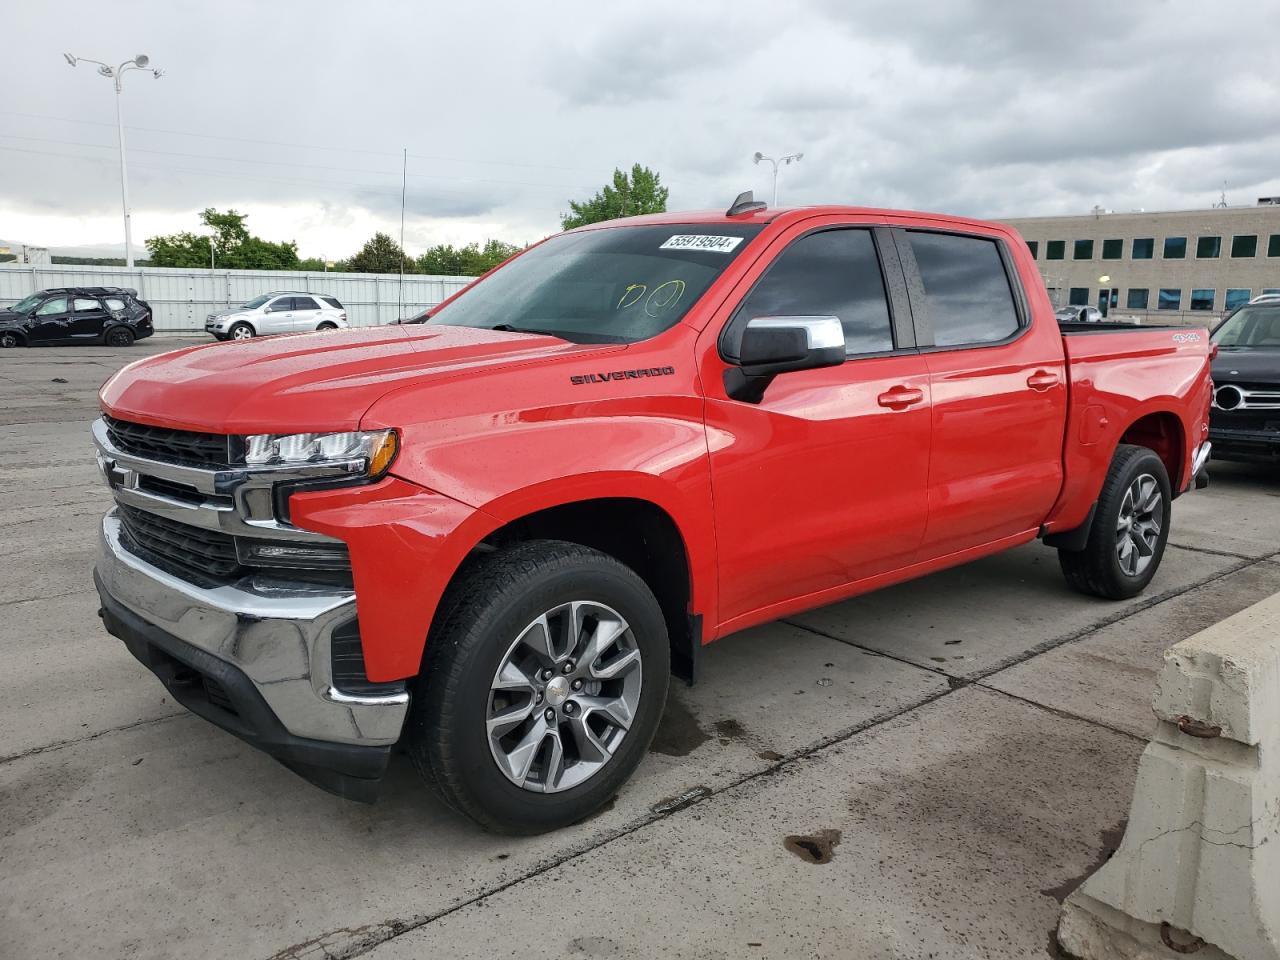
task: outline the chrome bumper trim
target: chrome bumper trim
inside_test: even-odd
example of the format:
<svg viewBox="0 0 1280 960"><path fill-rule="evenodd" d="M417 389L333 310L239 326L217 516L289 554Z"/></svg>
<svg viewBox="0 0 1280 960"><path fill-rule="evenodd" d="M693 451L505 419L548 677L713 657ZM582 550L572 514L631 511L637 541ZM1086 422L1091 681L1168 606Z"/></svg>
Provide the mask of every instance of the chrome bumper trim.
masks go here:
<svg viewBox="0 0 1280 960"><path fill-rule="evenodd" d="M296 736L347 744L388 745L398 741L410 701L407 691L383 697L350 696L332 686L330 645L333 628L355 616L355 593L327 587L254 576L234 584L204 589L173 576L127 551L120 539L121 524L114 511L103 518L97 571L104 589L116 601L152 625L238 668L245 674L288 731Z"/></svg>
<svg viewBox="0 0 1280 960"><path fill-rule="evenodd" d="M1192 474L1193 478L1202 471L1210 456L1213 444L1209 441L1204 441L1197 449L1193 459L1192 470Z"/></svg>

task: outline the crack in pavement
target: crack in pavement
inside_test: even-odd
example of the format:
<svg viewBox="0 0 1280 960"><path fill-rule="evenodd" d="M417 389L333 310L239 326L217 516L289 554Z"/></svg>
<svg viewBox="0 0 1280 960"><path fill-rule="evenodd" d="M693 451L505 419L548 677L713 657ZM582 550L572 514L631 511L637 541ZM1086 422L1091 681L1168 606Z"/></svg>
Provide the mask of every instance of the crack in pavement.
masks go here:
<svg viewBox="0 0 1280 960"><path fill-rule="evenodd" d="M193 713L185 709L157 717L139 720L126 724L90 733L80 737L67 739L29 748L16 754L0 757L0 766L17 760L61 749L70 746L95 740L116 733L128 731L144 726L155 724L182 717L195 717Z"/></svg>
<svg viewBox="0 0 1280 960"><path fill-rule="evenodd" d="M904 716L974 684L991 693L1013 697L979 682L1015 665L1024 663L1050 650L1084 638L1104 628L1255 565L1269 558L1247 559L1186 586L1161 593L1078 630L1044 642L974 674L959 677L841 639L788 620L782 621L820 636L853 646L870 654L898 661L919 670L948 679L948 686L870 718L787 755L763 769L742 775L674 810L646 815L583 845L544 860L511 879L437 911L404 919L393 919L360 928L371 932L344 945L325 942L334 934L341 936L342 928L276 952L269 960L302 960L313 946L322 951L311 955L331 960L353 960L389 941L430 924L606 846L644 828L782 770L878 726ZM1087 718L1077 717L1028 701L1029 705L1036 706L1129 739L1145 743L1145 739Z"/></svg>

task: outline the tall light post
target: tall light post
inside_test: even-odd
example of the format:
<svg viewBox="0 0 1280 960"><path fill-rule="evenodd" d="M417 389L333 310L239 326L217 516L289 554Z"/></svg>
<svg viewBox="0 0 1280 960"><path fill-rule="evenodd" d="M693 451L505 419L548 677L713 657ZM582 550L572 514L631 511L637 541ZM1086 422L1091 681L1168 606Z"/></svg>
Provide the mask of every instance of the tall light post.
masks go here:
<svg viewBox="0 0 1280 960"><path fill-rule="evenodd" d="M797 153L783 156L776 159L766 156L757 151L753 156L753 162L757 165L764 160L772 164L773 188L773 201L772 205L776 210L778 202L777 187L779 166L801 161L804 153Z"/></svg>
<svg viewBox="0 0 1280 960"><path fill-rule="evenodd" d="M123 73L133 70L147 70L157 79L164 75L162 70L148 68L149 57L143 54L122 63L114 68L103 62L74 56L64 52L64 57L69 65L75 67L80 60L97 65L99 75L113 79L116 95L116 105L123 213L125 234L126 267L133 268L133 258L131 236L131 227L121 103Z"/></svg>

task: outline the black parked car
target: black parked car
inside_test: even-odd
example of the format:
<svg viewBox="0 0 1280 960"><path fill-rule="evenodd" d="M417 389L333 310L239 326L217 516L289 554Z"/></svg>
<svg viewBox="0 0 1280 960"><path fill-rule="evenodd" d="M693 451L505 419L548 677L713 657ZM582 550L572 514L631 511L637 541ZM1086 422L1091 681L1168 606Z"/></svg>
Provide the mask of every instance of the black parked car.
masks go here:
<svg viewBox="0 0 1280 960"><path fill-rule="evenodd" d="M62 344L101 344L124 347L153 333L152 310L146 302L138 298L136 290L116 287L67 287L44 290L30 296L8 308L0 309L0 347L35 346Z"/></svg>
<svg viewBox="0 0 1280 960"><path fill-rule="evenodd" d="M1247 304L1223 321L1214 331L1212 337L1219 351L1211 369L1215 390L1210 422L1210 436L1213 458L1225 460L1280 463L1280 301Z"/></svg>

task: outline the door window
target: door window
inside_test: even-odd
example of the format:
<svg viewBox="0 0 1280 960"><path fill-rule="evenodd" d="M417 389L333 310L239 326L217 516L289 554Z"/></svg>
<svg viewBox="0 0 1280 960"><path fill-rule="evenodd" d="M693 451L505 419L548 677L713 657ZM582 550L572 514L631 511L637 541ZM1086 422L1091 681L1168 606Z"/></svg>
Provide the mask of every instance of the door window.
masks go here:
<svg viewBox="0 0 1280 960"><path fill-rule="evenodd" d="M935 345L946 346L999 342L1012 336L1018 331L1020 323L1008 277L997 243L985 238L952 234L909 231L908 236L924 288L927 314L932 324Z"/></svg>
<svg viewBox="0 0 1280 960"><path fill-rule="evenodd" d="M101 305L96 299L86 298L75 298L73 301L73 310L77 313L93 312L101 309Z"/></svg>
<svg viewBox="0 0 1280 960"><path fill-rule="evenodd" d="M276 300L268 307L266 312L270 313L279 312L286 312L293 309L293 298L289 297L281 297Z"/></svg>
<svg viewBox="0 0 1280 960"><path fill-rule="evenodd" d="M61 297L46 301L36 311L36 316L49 316L59 314L67 313L67 298Z"/></svg>
<svg viewBox="0 0 1280 960"><path fill-rule="evenodd" d="M847 356L893 351L894 345L885 287L871 231L866 229L835 229L804 235L790 244L775 260L738 309L731 327L725 353L736 357L746 321L756 316L836 316L844 329Z"/></svg>
<svg viewBox="0 0 1280 960"><path fill-rule="evenodd" d="M295 311L316 310L320 309L318 305L312 297L295 297L293 300L293 308Z"/></svg>

